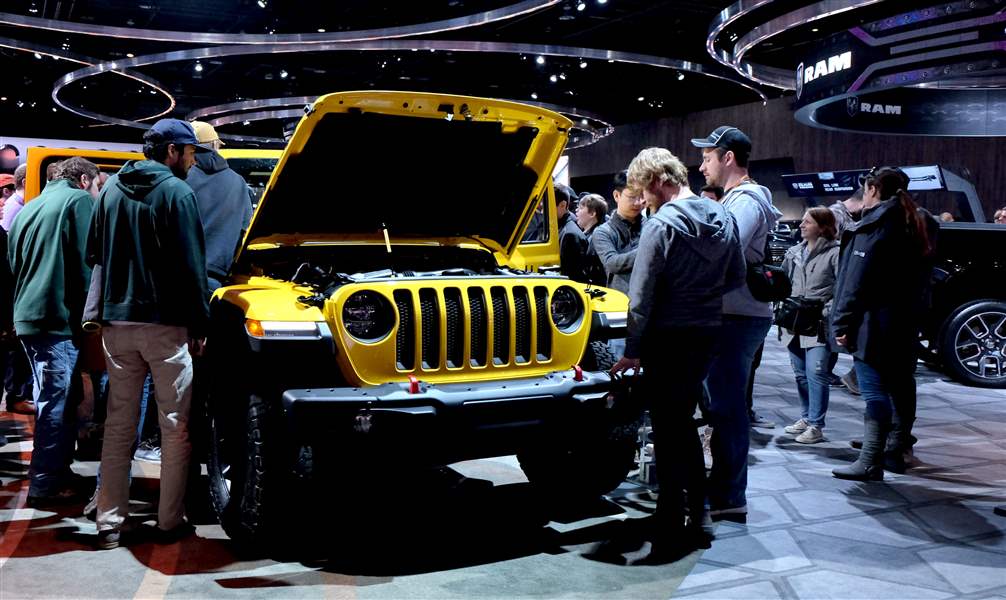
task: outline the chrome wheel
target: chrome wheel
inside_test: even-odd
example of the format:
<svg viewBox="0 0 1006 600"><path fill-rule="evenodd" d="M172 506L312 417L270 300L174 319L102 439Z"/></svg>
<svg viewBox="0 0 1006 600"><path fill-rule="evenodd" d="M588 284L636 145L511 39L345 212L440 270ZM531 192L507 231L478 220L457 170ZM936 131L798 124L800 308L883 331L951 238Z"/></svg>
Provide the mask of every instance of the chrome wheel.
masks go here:
<svg viewBox="0 0 1006 600"><path fill-rule="evenodd" d="M960 326L955 334L954 345L956 358L962 368L974 377L986 380L996 380L1006 377L1006 312L994 311L984 311L971 316Z"/></svg>

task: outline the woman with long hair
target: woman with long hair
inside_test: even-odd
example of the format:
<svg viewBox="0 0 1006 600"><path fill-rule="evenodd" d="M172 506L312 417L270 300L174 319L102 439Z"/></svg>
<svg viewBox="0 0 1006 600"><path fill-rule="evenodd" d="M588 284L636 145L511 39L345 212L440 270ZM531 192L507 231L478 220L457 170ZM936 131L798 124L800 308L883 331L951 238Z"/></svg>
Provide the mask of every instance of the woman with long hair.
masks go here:
<svg viewBox="0 0 1006 600"><path fill-rule="evenodd" d="M822 310L817 320L818 330L812 335L801 335L780 326L780 339L787 345L801 403L801 418L785 428L785 432L796 435L795 442L810 444L824 442L825 415L828 407L830 388L831 353L820 319L827 316L832 300L838 267L839 247L835 214L827 207L815 207L807 210L800 225L802 242L787 251L782 264L792 283L792 295L802 300L818 301Z"/></svg>
<svg viewBox="0 0 1006 600"><path fill-rule="evenodd" d="M865 481L883 480L885 442L891 426L895 403L901 398L914 397L917 337L931 270L932 241L926 217L907 192L910 178L899 168L884 167L872 169L863 181L864 195L863 215L858 225L843 234L838 275L831 318L831 333L837 346L852 354L863 398L866 402L863 445L858 459L850 466L833 469L834 477Z"/></svg>

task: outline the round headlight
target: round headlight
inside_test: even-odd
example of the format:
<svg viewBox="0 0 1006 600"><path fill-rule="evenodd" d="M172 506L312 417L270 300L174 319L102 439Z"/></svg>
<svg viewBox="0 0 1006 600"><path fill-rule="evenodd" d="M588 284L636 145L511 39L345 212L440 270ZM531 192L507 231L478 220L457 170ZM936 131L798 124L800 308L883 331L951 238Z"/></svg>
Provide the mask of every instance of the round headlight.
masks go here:
<svg viewBox="0 0 1006 600"><path fill-rule="evenodd" d="M390 332L394 324L394 311L389 301L381 294L371 291L361 291L353 294L347 298L343 305L342 317L347 331L351 336L362 341L374 341L384 337Z"/></svg>
<svg viewBox="0 0 1006 600"><path fill-rule="evenodd" d="M558 329L565 331L575 328L580 321L583 315L583 307L581 299L574 289L568 286L561 286L553 293L550 304L552 319Z"/></svg>

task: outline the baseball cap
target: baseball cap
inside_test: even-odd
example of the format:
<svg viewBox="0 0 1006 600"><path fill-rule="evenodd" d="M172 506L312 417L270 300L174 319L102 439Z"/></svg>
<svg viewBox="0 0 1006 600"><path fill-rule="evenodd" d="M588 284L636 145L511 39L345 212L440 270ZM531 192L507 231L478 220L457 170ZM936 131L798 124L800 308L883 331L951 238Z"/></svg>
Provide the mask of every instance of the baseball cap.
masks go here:
<svg viewBox="0 0 1006 600"><path fill-rule="evenodd" d="M202 121L191 121L190 123L194 130L197 139L199 143L206 144L216 141L219 141L221 145L225 145L222 141L212 125Z"/></svg>
<svg viewBox="0 0 1006 600"><path fill-rule="evenodd" d="M698 148L711 148L718 147L728 151L732 151L740 153L749 154L752 148L752 143L749 137L736 127L730 126L719 126L708 137L691 139L691 143Z"/></svg>
<svg viewBox="0 0 1006 600"><path fill-rule="evenodd" d="M0 188L10 186L15 186L15 181L13 175L5 173L0 174Z"/></svg>
<svg viewBox="0 0 1006 600"><path fill-rule="evenodd" d="M177 119L160 119L149 130L161 135L166 143L172 143L180 145L191 145L195 146L197 152L209 152L213 150L207 146L201 144L196 137L193 127L187 122Z"/></svg>

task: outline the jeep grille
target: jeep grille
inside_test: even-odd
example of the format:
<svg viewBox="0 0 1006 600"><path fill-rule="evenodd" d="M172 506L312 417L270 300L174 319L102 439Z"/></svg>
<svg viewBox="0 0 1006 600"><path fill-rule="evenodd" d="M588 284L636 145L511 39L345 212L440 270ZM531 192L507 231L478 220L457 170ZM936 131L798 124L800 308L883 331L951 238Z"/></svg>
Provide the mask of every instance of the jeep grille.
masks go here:
<svg viewBox="0 0 1006 600"><path fill-rule="evenodd" d="M473 367L523 365L546 362L552 359L552 327L549 315L549 289L543 286L531 288L523 286L474 285L465 287L425 288L414 290L395 290L394 297L400 320L396 341L396 367L401 372L417 371L416 356L421 357L417 370L426 372L462 368L466 362Z"/></svg>

